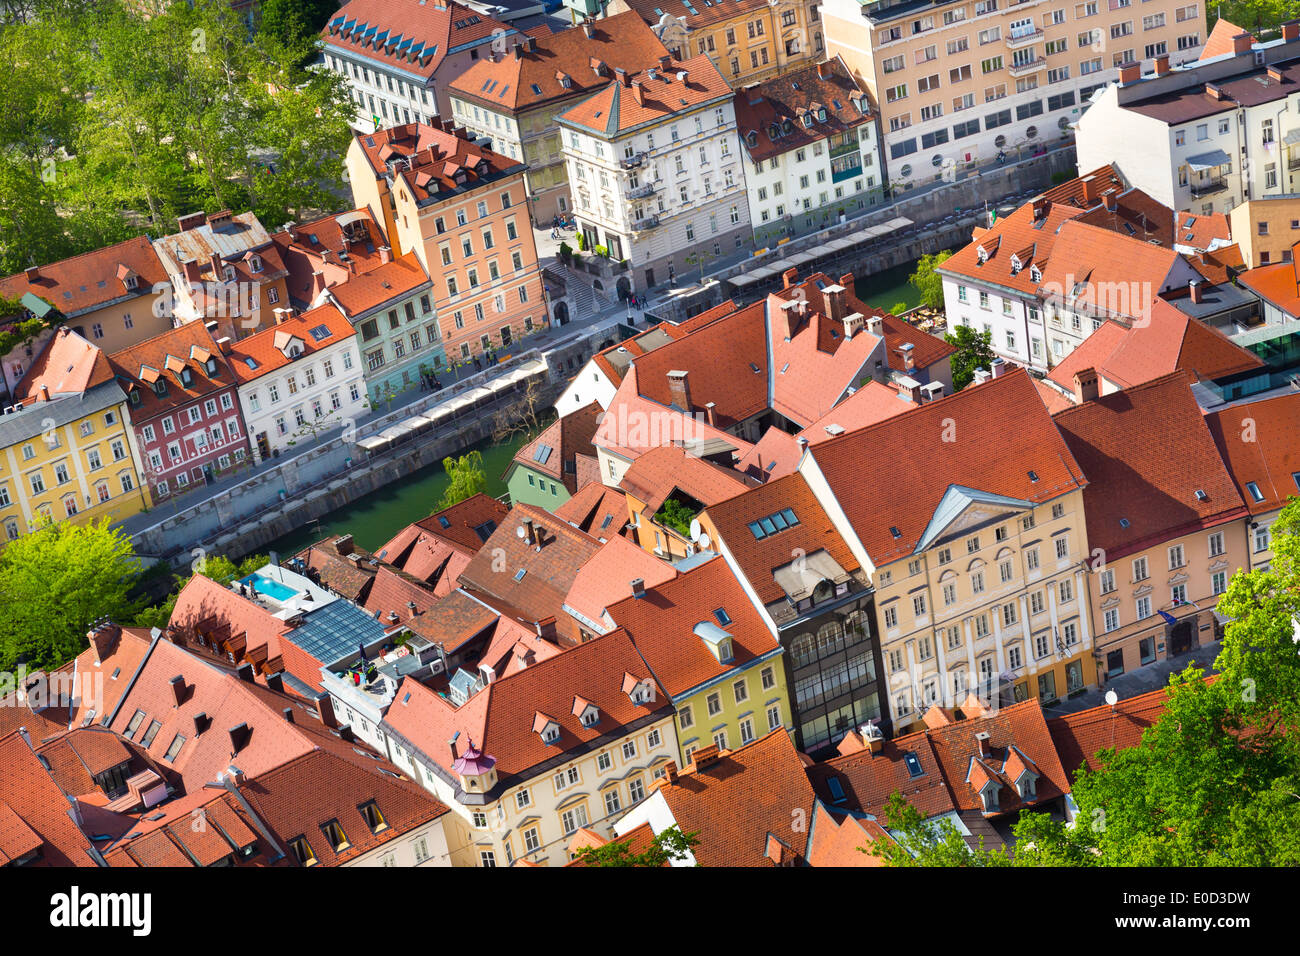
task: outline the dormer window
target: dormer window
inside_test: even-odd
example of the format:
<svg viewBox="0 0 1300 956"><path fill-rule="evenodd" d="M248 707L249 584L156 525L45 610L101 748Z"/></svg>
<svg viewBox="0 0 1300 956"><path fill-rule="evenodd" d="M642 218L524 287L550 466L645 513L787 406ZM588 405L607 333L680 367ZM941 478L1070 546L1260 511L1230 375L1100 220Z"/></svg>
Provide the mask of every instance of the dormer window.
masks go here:
<svg viewBox="0 0 1300 956"><path fill-rule="evenodd" d="M218 374L218 364L215 358L209 358L205 363L205 370L209 376L214 376Z"/></svg>
<svg viewBox="0 0 1300 956"><path fill-rule="evenodd" d="M358 808L370 831L376 834L388 828L388 825L376 802L372 800Z"/></svg>
<svg viewBox="0 0 1300 956"><path fill-rule="evenodd" d="M345 833L336 818L322 825L321 829L334 852L339 853L351 846Z"/></svg>
<svg viewBox="0 0 1300 956"><path fill-rule="evenodd" d="M980 791L980 795L983 806L986 813L994 813L999 811L998 790L996 783L990 782Z"/></svg>
<svg viewBox="0 0 1300 956"><path fill-rule="evenodd" d="M234 281L235 277L235 271L233 267L234 266L226 265L223 271L224 279L227 281Z"/></svg>
<svg viewBox="0 0 1300 956"><path fill-rule="evenodd" d="M538 711L535 715L533 730L538 733L543 743L547 745L558 743L560 738L560 727L557 721Z"/></svg>
<svg viewBox="0 0 1300 956"><path fill-rule="evenodd" d="M558 742L559 736L559 730L557 726L553 725L549 725L543 730L541 735L543 742L549 745Z"/></svg>
<svg viewBox="0 0 1300 956"><path fill-rule="evenodd" d="M983 264L987 262L988 258L988 251L982 246L977 247L977 260L979 264Z"/></svg>
<svg viewBox="0 0 1300 956"><path fill-rule="evenodd" d="M627 694L632 702L637 705L647 704L654 700L653 686L649 681L640 679L628 672L625 672L622 686L623 692Z"/></svg>
<svg viewBox="0 0 1300 956"><path fill-rule="evenodd" d="M1022 265L1018 257L1013 255L1010 261L1012 275L1016 275L1022 269Z"/></svg>
<svg viewBox="0 0 1300 956"><path fill-rule="evenodd" d="M166 383L161 377L153 382L153 389L156 395L163 398L167 393L167 388Z"/></svg>
<svg viewBox="0 0 1300 956"><path fill-rule="evenodd" d="M1036 777L1031 773L1026 772L1017 783L1017 791L1022 801L1028 802L1036 799Z"/></svg>
<svg viewBox="0 0 1300 956"><path fill-rule="evenodd" d="M807 128L811 128L813 124L813 117L811 113L804 113L802 117L803 125Z"/></svg>
<svg viewBox="0 0 1300 956"><path fill-rule="evenodd" d="M1036 265L1031 268L1031 279L1036 283L1042 282L1042 272Z"/></svg>
<svg viewBox="0 0 1300 956"><path fill-rule="evenodd" d="M262 271L263 264L261 259L258 255L254 255L249 258L250 270L251 272L256 273Z"/></svg>
<svg viewBox="0 0 1300 956"><path fill-rule="evenodd" d="M193 384L193 377L189 368L183 368L179 374L180 381L183 387L188 388Z"/></svg>
<svg viewBox="0 0 1300 956"><path fill-rule="evenodd" d="M599 723L600 717L598 708L590 705L582 714L580 718L583 726L589 728L596 726Z"/></svg>
<svg viewBox="0 0 1300 956"><path fill-rule="evenodd" d="M123 279L125 288L129 291L134 291L138 285L138 278L134 275L128 275Z"/></svg>

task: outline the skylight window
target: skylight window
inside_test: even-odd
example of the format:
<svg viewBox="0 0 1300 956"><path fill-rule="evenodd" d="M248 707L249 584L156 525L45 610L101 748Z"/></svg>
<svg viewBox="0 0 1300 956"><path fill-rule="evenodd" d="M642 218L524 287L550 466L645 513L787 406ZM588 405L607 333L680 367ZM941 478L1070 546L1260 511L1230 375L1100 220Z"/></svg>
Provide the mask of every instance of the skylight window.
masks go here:
<svg viewBox="0 0 1300 956"><path fill-rule="evenodd" d="M904 761L908 771L909 777L914 778L924 775L919 759L914 752L910 751L904 754Z"/></svg>
<svg viewBox="0 0 1300 956"><path fill-rule="evenodd" d="M1039 480L1038 476L1035 471L1031 470L1028 472L1028 476L1031 482L1036 482Z"/></svg>
<svg viewBox="0 0 1300 956"><path fill-rule="evenodd" d="M718 608L713 611L714 616L720 626L726 626L731 624L732 620L724 608Z"/></svg>
<svg viewBox="0 0 1300 956"><path fill-rule="evenodd" d="M441 527L445 529L450 527L450 523L448 519L444 516L439 516L439 523Z"/></svg>
<svg viewBox="0 0 1300 956"><path fill-rule="evenodd" d="M748 524L748 527L755 537L760 540L787 528L800 524L792 509L787 508Z"/></svg>
<svg viewBox="0 0 1300 956"><path fill-rule="evenodd" d="M890 532L892 537L896 539L901 538L901 531L895 526L890 526Z"/></svg>
<svg viewBox="0 0 1300 956"><path fill-rule="evenodd" d="M834 803L838 804L846 802L846 796L839 780L832 777L827 780L827 785Z"/></svg>
<svg viewBox="0 0 1300 956"><path fill-rule="evenodd" d="M514 576L514 581L519 582L523 580L527 572L527 568L520 568Z"/></svg>
<svg viewBox="0 0 1300 956"><path fill-rule="evenodd" d="M1262 502L1265 497L1256 482L1248 482L1246 487L1255 502ZM1297 481L1298 485L1300 485L1300 481Z"/></svg>
<svg viewBox="0 0 1300 956"><path fill-rule="evenodd" d="M1119 522L1122 528L1127 529L1130 525L1129 519L1125 518L1121 518Z"/></svg>
<svg viewBox="0 0 1300 956"><path fill-rule="evenodd" d="M322 324L315 327L310 330L310 334L314 341L319 342L329 337L333 334L327 325Z"/></svg>
<svg viewBox="0 0 1300 956"><path fill-rule="evenodd" d="M537 84L531 84L531 89L534 95L541 95L542 91L541 87Z"/></svg>
<svg viewBox="0 0 1300 956"><path fill-rule="evenodd" d="M1296 485L1298 490L1300 490L1300 472L1292 473L1292 478Z"/></svg>

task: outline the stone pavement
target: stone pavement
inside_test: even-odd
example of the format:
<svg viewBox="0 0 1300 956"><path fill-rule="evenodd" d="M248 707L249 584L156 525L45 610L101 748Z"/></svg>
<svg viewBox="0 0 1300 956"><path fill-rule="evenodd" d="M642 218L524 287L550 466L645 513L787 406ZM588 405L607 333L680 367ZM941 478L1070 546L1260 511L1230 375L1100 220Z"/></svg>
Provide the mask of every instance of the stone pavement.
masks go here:
<svg viewBox="0 0 1300 956"><path fill-rule="evenodd" d="M1105 693L1112 688L1121 700L1135 697L1166 686L1170 674L1181 671L1191 664L1195 664L1208 674L1216 672L1213 664L1221 648L1221 642L1216 641L1171 659L1162 659L1135 671L1128 672L1111 679L1103 688L1090 688L1084 693L1049 707L1044 707L1044 717L1050 718L1076 712L1105 704Z"/></svg>

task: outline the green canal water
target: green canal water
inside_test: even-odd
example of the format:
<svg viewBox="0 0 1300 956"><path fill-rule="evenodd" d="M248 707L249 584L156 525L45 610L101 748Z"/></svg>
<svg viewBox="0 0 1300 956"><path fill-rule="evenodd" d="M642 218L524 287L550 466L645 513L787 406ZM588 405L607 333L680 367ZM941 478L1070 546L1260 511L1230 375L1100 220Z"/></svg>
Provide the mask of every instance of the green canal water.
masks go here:
<svg viewBox="0 0 1300 956"><path fill-rule="evenodd" d="M855 294L864 304L889 311L896 303L903 302L910 308L920 304L919 292L908 283L908 276L915 271L916 263L910 262L855 281Z"/></svg>
<svg viewBox="0 0 1300 956"><path fill-rule="evenodd" d="M449 481L440 463L423 468L322 517L273 542L261 551L275 550L281 556L291 555L325 536L350 533L360 548L375 551L407 525L431 514L444 493ZM502 444L480 443L471 447L482 453L487 480L486 494L496 497L505 494L507 489L502 478L515 453L526 441L520 436Z"/></svg>

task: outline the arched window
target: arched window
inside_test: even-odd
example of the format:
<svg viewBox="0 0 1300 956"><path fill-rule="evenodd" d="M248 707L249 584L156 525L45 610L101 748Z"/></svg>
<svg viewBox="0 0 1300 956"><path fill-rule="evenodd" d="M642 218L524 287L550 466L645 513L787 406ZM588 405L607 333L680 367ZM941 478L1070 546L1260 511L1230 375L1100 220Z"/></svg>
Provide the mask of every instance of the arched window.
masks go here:
<svg viewBox="0 0 1300 956"><path fill-rule="evenodd" d="M796 668L815 660L816 655L813 635L801 635L792 642L791 654Z"/></svg>

